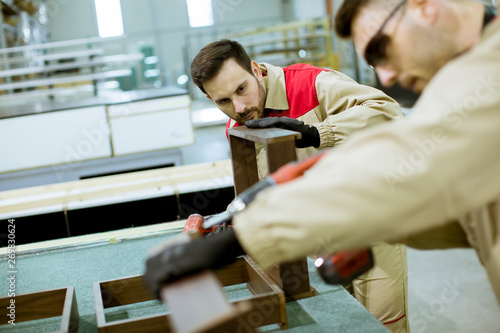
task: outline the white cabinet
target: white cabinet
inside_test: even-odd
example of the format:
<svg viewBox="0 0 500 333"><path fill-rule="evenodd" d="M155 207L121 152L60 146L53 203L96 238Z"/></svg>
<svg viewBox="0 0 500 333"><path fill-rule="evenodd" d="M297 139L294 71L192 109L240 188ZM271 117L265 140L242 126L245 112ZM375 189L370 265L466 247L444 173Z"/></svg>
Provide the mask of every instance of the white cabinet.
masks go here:
<svg viewBox="0 0 500 333"><path fill-rule="evenodd" d="M190 99L188 95L167 96L126 103L85 107L0 119L0 174L29 171L29 169L45 168L57 173L61 170L75 169L92 160L111 158L109 162L116 161L116 157L152 152L194 144L194 133L190 115Z"/></svg>
<svg viewBox="0 0 500 333"><path fill-rule="evenodd" d="M190 99L188 95L154 99L124 104L114 105L108 106L108 112L111 129L111 136L114 156L117 156L142 152L152 151L189 145L194 143L194 134L190 114Z"/></svg>
<svg viewBox="0 0 500 333"><path fill-rule="evenodd" d="M106 157L111 157L110 135L105 106L83 108L3 119L0 122L0 172L4 172L56 165Z"/></svg>

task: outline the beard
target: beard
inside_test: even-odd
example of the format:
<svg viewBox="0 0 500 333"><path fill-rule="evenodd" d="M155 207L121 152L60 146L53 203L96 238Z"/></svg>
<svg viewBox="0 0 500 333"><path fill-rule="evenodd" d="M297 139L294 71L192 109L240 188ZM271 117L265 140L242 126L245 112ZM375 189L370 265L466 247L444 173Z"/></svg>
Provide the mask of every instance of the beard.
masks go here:
<svg viewBox="0 0 500 333"><path fill-rule="evenodd" d="M245 112L240 115L236 121L241 124L245 124L246 120L251 120L264 118L264 114L266 98L266 92L265 90L257 79L257 78L254 79L256 80L259 90L258 103L256 106L246 107ZM247 119L246 118L252 114L251 118Z"/></svg>

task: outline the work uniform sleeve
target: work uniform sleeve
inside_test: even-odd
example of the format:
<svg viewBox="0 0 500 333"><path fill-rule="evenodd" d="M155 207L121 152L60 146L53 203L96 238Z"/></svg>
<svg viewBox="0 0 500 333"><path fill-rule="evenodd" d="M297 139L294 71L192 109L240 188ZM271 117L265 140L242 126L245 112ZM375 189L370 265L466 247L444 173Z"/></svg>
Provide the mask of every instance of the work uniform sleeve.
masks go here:
<svg viewBox="0 0 500 333"><path fill-rule="evenodd" d="M399 241L426 231L446 226L461 215L490 202L500 194L500 63L500 37L497 33L496 44L475 49L445 66L429 85L409 117L400 121L386 123L355 133L343 144L333 149L301 178L263 191L247 209L236 215L233 222L239 239L245 250L264 268L276 263L294 260L310 254L327 254L350 248L366 247L377 241Z"/></svg>
<svg viewBox="0 0 500 333"><path fill-rule="evenodd" d="M467 236L460 224L457 221L449 224L422 232L416 235L407 238L400 241L403 243L411 247L423 250L430 249L468 248L471 247L468 241Z"/></svg>
<svg viewBox="0 0 500 333"><path fill-rule="evenodd" d="M347 76L338 72L324 71L319 74L316 80L316 90L319 102L319 108L323 122L312 124L317 128L320 135L320 148L332 147L342 142L354 132L381 123L391 120L402 118L403 114L398 103L381 91L372 87L359 84Z"/></svg>

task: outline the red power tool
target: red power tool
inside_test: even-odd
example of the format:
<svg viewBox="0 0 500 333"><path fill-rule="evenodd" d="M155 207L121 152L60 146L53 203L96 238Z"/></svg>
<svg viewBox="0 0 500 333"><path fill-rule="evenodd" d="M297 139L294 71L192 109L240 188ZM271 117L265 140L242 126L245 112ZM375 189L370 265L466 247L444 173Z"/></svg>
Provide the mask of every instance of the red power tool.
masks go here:
<svg viewBox="0 0 500 333"><path fill-rule="evenodd" d="M207 234L214 233L218 232L217 228L222 228L217 225L213 226L208 229L203 229L204 217L199 214L191 214L187 220L184 228L183 233L189 235L191 239L193 239L207 236ZM228 228L233 226L227 225Z"/></svg>
<svg viewBox="0 0 500 333"><path fill-rule="evenodd" d="M204 220L203 216L199 214L191 214L188 218L185 225L183 232L183 233L187 234L192 238L196 238L203 237L205 233L213 231L211 229L209 230L201 228L204 221Z"/></svg>
<svg viewBox="0 0 500 333"><path fill-rule="evenodd" d="M262 190L269 187L285 183L300 177L322 157L325 153L320 153L302 161L289 163L283 166L276 171L243 192L233 200L229 206L227 211L223 212L208 219L202 224L201 229L210 229L224 222L228 221L237 213L245 208L255 197ZM373 255L371 249L360 249L340 252L327 257L321 257L315 260L315 265L319 274L327 284L347 284L362 274L370 270L374 265Z"/></svg>

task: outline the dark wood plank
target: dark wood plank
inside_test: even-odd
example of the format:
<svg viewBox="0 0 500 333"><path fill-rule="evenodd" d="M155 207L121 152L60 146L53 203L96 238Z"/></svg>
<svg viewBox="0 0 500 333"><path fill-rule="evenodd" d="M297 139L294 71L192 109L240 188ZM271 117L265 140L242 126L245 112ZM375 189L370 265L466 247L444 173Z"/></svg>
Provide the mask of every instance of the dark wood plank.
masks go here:
<svg viewBox="0 0 500 333"><path fill-rule="evenodd" d="M249 279L247 270L246 261L244 258L239 258L233 263L218 269L214 271L222 286L229 286L233 285L246 283Z"/></svg>
<svg viewBox="0 0 500 333"><path fill-rule="evenodd" d="M58 289L20 295L16 295L15 300L15 323L54 317L61 316L62 317L67 288ZM10 304L10 297L0 298L0 307L7 311ZM8 316L0 316L0 325L7 324L10 319Z"/></svg>
<svg viewBox="0 0 500 333"><path fill-rule="evenodd" d="M285 142L268 144L266 147L266 151L268 163L269 173L273 173L282 166L288 163L296 160L296 154L295 141L287 141Z"/></svg>
<svg viewBox="0 0 500 333"><path fill-rule="evenodd" d="M102 304L104 309L119 306L148 301L154 299L150 292L145 287L142 280L142 275L115 280L101 282L100 286L102 298Z"/></svg>
<svg viewBox="0 0 500 333"><path fill-rule="evenodd" d="M253 142L233 136L229 136L231 154L233 171L234 186L236 195L241 193L252 185L259 181L256 157L255 145Z"/></svg>
<svg viewBox="0 0 500 333"><path fill-rule="evenodd" d="M134 333L157 332L168 333L172 332L170 324L166 315L164 314L158 314L158 315L127 319L114 321L108 324L100 326L98 324L99 332L102 333Z"/></svg>
<svg viewBox="0 0 500 333"><path fill-rule="evenodd" d="M306 258L295 261L279 265L279 270L280 276L287 301L296 300L313 296L317 294L314 288L310 286L307 262Z"/></svg>
<svg viewBox="0 0 500 333"><path fill-rule="evenodd" d="M232 153L233 167L237 166L233 175L237 195L258 181L258 173L254 142L258 142L264 144L267 152L268 172L272 173L285 164L296 160L295 139L300 137L299 133L281 129L274 128L268 129L249 129L243 126L233 128L228 130L229 138L231 145L231 151L236 153ZM279 270L272 276L278 285L282 287L288 300L304 298L316 295L314 288L310 287L307 266L307 261L305 257L304 259L291 263L280 265Z"/></svg>
<svg viewBox="0 0 500 333"><path fill-rule="evenodd" d="M245 126L239 126L228 129L229 136L237 137L248 141L260 143L264 144L277 143L301 138L301 134L298 132L288 130L279 128L253 129L248 128Z"/></svg>

